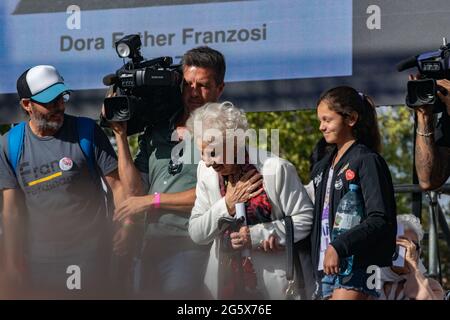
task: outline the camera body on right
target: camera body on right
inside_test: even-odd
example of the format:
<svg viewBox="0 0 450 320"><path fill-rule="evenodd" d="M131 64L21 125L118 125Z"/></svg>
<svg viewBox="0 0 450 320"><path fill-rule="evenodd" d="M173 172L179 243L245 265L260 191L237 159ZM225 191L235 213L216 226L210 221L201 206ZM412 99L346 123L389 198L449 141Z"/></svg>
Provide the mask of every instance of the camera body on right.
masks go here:
<svg viewBox="0 0 450 320"><path fill-rule="evenodd" d="M434 105L433 112L438 113L443 111L445 107L437 95L438 91L446 95L448 94L447 90L437 84L436 80L445 79L450 79L450 44L447 44L444 37L444 43L439 50L430 52L423 53L400 62L397 66L397 70L401 71L415 67L419 70L421 77L420 79L408 81L407 88L406 104L411 108L415 108L424 105Z"/></svg>

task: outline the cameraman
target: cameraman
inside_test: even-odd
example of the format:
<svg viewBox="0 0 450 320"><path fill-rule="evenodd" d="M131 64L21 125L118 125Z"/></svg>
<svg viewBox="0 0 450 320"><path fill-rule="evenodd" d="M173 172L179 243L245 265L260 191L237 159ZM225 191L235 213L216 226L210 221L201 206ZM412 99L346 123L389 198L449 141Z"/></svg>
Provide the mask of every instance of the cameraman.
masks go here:
<svg viewBox="0 0 450 320"><path fill-rule="evenodd" d="M134 196L129 198L115 210L115 219L121 221L128 217L134 219L144 212L148 212L147 227L142 254L143 266L143 278L140 285L147 298L160 299L204 298L203 291L203 279L208 256L208 247L194 244L189 236L188 230L189 218L195 199L197 164L174 163L171 159L172 148L181 140L186 129L185 123L191 112L208 102L216 102L221 95L224 87L225 61L221 53L208 47L198 47L185 52L182 60L183 78L182 101L184 108L172 116L168 122L160 123L152 127L147 127L145 131L139 138L139 150L133 165L126 136L126 123L111 123L117 140L120 176L127 176L126 180L134 181ZM174 134L178 141L173 141Z"/></svg>
<svg viewBox="0 0 450 320"><path fill-rule="evenodd" d="M437 80L437 84L446 89L448 93L445 95L440 92L436 93L447 109L443 111L437 127L440 130L435 130L435 118L432 105L426 105L414 108L417 115L416 146L415 152L416 162L416 168L420 186L425 190L432 190L437 188L444 184L450 175L450 84L450 80ZM410 75L410 80L415 80L419 78Z"/></svg>

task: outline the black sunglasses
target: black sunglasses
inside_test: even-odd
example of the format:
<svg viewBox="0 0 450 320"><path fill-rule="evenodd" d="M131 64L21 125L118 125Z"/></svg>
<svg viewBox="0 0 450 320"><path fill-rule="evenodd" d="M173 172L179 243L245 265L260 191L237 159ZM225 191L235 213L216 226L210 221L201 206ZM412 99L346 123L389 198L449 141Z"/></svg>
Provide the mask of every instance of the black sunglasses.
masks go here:
<svg viewBox="0 0 450 320"><path fill-rule="evenodd" d="M169 174L174 175L180 173L183 167L183 163L180 159L183 155L183 149L181 149L179 153L179 158L175 159L175 161L171 158L168 165L168 170Z"/></svg>
<svg viewBox="0 0 450 320"><path fill-rule="evenodd" d="M169 162L168 166L168 170L169 174L174 175L180 173L182 169L183 165L184 164L180 161L176 161L175 163L172 159Z"/></svg>

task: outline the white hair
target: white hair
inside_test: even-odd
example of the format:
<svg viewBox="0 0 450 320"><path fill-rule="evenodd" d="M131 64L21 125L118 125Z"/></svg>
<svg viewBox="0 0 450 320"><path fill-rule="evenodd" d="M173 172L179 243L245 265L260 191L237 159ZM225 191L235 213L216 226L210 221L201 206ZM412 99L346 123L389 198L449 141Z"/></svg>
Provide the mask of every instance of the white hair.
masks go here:
<svg viewBox="0 0 450 320"><path fill-rule="evenodd" d="M421 241L422 241L424 234L423 228L420 222L419 218L412 214L402 214L397 216L397 223L402 223L406 231L407 230L412 230L417 236L420 242Z"/></svg>
<svg viewBox="0 0 450 320"><path fill-rule="evenodd" d="M248 122L244 111L236 107L230 102L227 101L222 103L208 103L192 112L186 123L187 128L196 140L200 138L204 141L204 134L207 130L214 129L222 133L222 137L226 137L227 131L235 131L239 129L244 131L248 129ZM193 128L197 128L198 124L201 124L201 132L197 132Z"/></svg>

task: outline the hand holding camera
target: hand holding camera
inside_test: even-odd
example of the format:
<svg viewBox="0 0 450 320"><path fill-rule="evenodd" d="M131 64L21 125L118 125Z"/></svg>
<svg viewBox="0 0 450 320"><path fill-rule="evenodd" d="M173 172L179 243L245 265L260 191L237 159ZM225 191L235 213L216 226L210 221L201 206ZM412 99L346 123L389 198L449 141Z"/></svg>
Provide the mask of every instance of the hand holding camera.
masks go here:
<svg viewBox="0 0 450 320"><path fill-rule="evenodd" d="M127 138L127 122L125 121L108 121L106 117L105 109L105 105L103 103L101 113L100 119L101 117L101 123L106 126L107 125L111 128L116 136L123 137ZM117 91L116 93L115 88L112 84L112 86L110 86L105 97L106 98L116 97L117 95Z"/></svg>
<svg viewBox="0 0 450 320"><path fill-rule="evenodd" d="M450 91L450 80L444 79L436 80L436 85L438 89L436 94L442 103L445 107L446 111L450 116L450 94L448 94ZM432 115L435 107L433 104L425 104L413 108L420 114L430 116ZM412 81L421 80L421 75L419 74L413 75L409 74L409 80Z"/></svg>
<svg viewBox="0 0 450 320"><path fill-rule="evenodd" d="M431 107L423 107L429 105L433 105L432 112L437 113L444 111L447 105L446 102L450 102L450 97L446 98L450 88L450 84L441 80L450 79L450 46L444 37L443 44L439 50L430 52L423 53L400 62L396 67L399 72L416 66L420 74L417 76L410 76L410 80L407 85L407 89L406 104L410 107L415 109L420 108L424 111Z"/></svg>
<svg viewBox="0 0 450 320"><path fill-rule="evenodd" d="M426 116L432 116L433 114L433 110L434 106L431 104L423 104L425 105L421 105L414 108L419 114ZM414 81L419 80L421 79L421 75L419 74L414 75L410 74L409 77L409 81Z"/></svg>

